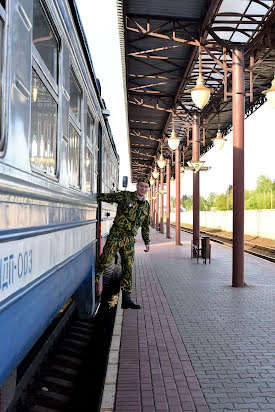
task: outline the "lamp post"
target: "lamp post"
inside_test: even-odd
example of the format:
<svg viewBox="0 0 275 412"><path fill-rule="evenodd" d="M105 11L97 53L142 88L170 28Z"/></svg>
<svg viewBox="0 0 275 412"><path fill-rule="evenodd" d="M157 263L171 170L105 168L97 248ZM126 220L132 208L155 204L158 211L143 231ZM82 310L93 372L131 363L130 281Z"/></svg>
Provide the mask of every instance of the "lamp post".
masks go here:
<svg viewBox="0 0 275 412"><path fill-rule="evenodd" d="M200 241L200 214L199 216L200 210L199 185L199 170L197 173L193 172L193 245L199 245ZM199 113L195 112L193 116L192 135L192 157L193 161L199 161L200 151L199 131L200 129L200 118ZM192 248L193 253L193 257L197 257L195 249Z"/></svg>
<svg viewBox="0 0 275 412"><path fill-rule="evenodd" d="M167 160L166 171L166 186L167 190L166 203L166 238L170 238L170 159Z"/></svg>
<svg viewBox="0 0 275 412"><path fill-rule="evenodd" d="M273 209L273 208L272 205L273 207L272 200L273 202L272 196L273 198L272 188L268 189L271 191L271 209Z"/></svg>

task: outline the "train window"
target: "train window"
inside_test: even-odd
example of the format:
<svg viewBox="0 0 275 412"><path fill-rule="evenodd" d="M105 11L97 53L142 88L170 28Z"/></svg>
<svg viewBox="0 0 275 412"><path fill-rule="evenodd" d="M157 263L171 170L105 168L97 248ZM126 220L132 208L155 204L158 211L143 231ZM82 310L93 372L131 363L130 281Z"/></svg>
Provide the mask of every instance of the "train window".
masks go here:
<svg viewBox="0 0 275 412"><path fill-rule="evenodd" d="M94 177L93 188L93 192L96 193L97 191L97 186L98 170L98 151L99 151L98 147L95 147L94 150L94 172L93 179Z"/></svg>
<svg viewBox="0 0 275 412"><path fill-rule="evenodd" d="M71 69L70 76L70 108L76 119L79 123L81 120L81 99L82 95L81 90L77 82L74 74L72 70Z"/></svg>
<svg viewBox="0 0 275 412"><path fill-rule="evenodd" d="M0 79L3 79L3 63L4 43L4 38L5 12L3 8L6 5L2 2L1 1L0 8ZM3 122L3 104L3 100L2 89L4 82L0 80L0 150L2 150L4 145L4 131L2 130Z"/></svg>
<svg viewBox="0 0 275 412"><path fill-rule="evenodd" d="M94 144L93 140L94 130L94 120L89 111L87 111L86 128L86 135L92 144Z"/></svg>
<svg viewBox="0 0 275 412"><path fill-rule="evenodd" d="M2 79L2 71L3 67L2 62L3 56L2 58L3 44L3 22L1 18L0 19L0 48L1 46L0 55L0 79ZM2 102L2 89L0 86L0 105ZM2 113L2 109L0 112Z"/></svg>
<svg viewBox="0 0 275 412"><path fill-rule="evenodd" d="M89 192L93 192L94 170L93 171L94 164L93 159L93 155L87 146L86 145L85 156L85 160L86 178L86 191Z"/></svg>
<svg viewBox="0 0 275 412"><path fill-rule="evenodd" d="M52 96L34 70L32 72L32 84L31 117L31 134L30 157L31 164L50 174L54 175L56 167L56 155L57 123L57 104Z"/></svg>
<svg viewBox="0 0 275 412"><path fill-rule="evenodd" d="M69 182L71 186L80 187L80 136L72 125L70 123L69 128Z"/></svg>
<svg viewBox="0 0 275 412"><path fill-rule="evenodd" d="M39 54L42 59L47 67L53 78L57 83L58 71L58 42L53 29L39 0L33 0L33 43Z"/></svg>

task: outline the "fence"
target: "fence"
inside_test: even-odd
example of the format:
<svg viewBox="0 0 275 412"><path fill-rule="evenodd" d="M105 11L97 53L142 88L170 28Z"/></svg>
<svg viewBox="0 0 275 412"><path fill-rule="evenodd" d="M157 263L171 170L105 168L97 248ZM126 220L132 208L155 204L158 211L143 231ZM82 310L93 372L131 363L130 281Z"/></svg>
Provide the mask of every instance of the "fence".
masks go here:
<svg viewBox="0 0 275 412"><path fill-rule="evenodd" d="M267 238L271 239L275 239L275 209L268 209L264 210L245 210L245 219L244 230L245 234L255 236ZM200 211L200 226L211 228L215 228L226 231L232 231L233 219L233 214L232 209L228 211ZM181 212L181 224L187 223L192 225L193 221L193 214L191 210L187 212ZM171 213L170 221L175 221L175 213Z"/></svg>

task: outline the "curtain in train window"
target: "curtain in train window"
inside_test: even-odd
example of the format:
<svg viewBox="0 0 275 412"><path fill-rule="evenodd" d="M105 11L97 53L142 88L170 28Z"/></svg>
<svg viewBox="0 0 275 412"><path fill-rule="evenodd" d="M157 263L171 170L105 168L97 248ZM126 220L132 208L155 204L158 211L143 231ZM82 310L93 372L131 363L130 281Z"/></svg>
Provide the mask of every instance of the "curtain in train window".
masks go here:
<svg viewBox="0 0 275 412"><path fill-rule="evenodd" d="M94 173L94 166L93 155L89 149L90 148L86 147L85 154L85 161L86 181L86 191L89 192L93 193Z"/></svg>
<svg viewBox="0 0 275 412"><path fill-rule="evenodd" d="M39 0L33 0L33 42L38 52L48 69L54 80L57 82L58 76L58 42L55 36L54 31L43 9Z"/></svg>
<svg viewBox="0 0 275 412"><path fill-rule="evenodd" d="M80 87L79 87L74 74L71 69L70 76L70 108L76 120L80 123L81 121L81 99L82 95Z"/></svg>
<svg viewBox="0 0 275 412"><path fill-rule="evenodd" d="M56 143L57 137L57 104L35 71L33 69L32 74L32 85L31 108L31 135L30 156L30 160L33 165L42 169L48 173L54 175L56 167L56 151L57 147Z"/></svg>

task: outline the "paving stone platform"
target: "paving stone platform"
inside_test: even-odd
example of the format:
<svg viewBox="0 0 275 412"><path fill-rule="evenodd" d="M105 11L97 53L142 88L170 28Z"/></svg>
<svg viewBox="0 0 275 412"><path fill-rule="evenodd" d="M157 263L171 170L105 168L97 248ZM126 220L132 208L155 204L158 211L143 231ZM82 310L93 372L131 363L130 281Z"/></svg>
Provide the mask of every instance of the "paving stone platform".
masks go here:
<svg viewBox="0 0 275 412"><path fill-rule="evenodd" d="M190 258L191 235L182 232L182 246L175 246L175 239L167 239L162 235L151 229L151 246L150 253L145 253L141 238L137 242L134 268L135 272L135 286L132 298L142 305L142 310L125 310L123 314L122 334L116 392L115 412L200 411L261 411L270 412L275 410L274 321L271 316L274 312L275 278L275 264L250 255L245 255L245 280L248 286L241 288L231 288L232 268L232 249L213 242L211 265Z"/></svg>

